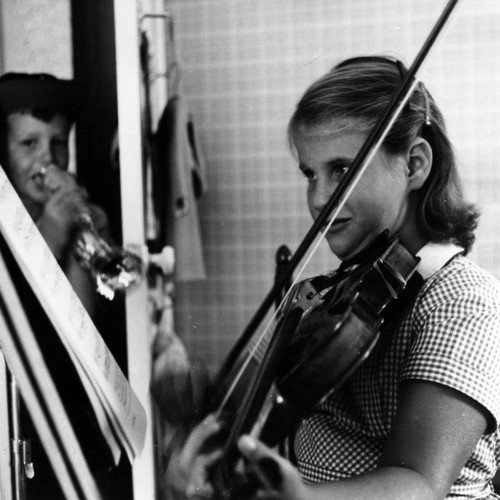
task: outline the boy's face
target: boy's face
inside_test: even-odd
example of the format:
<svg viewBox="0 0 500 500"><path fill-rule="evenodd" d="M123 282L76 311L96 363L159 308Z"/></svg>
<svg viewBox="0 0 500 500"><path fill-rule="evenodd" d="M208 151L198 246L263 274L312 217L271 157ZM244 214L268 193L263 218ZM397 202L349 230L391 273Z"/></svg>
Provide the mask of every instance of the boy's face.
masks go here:
<svg viewBox="0 0 500 500"><path fill-rule="evenodd" d="M36 213L46 201L47 195L44 186L43 178L40 174L41 169L53 165L64 170L68 169L69 156L68 145L71 123L67 118L59 114L55 115L50 121L46 122L34 117L27 112L15 112L7 116L6 163L5 167L13 185L28 209L32 213Z"/></svg>

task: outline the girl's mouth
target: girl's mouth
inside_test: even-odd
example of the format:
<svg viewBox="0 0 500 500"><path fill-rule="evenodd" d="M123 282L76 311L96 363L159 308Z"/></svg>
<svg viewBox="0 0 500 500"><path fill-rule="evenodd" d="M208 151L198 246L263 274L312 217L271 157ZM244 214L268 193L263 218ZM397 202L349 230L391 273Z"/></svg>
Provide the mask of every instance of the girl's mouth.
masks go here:
<svg viewBox="0 0 500 500"><path fill-rule="evenodd" d="M328 230L328 233L335 233L342 230L349 222L350 219L346 218L339 218L341 219L336 219L330 226ZM326 225L325 228L327 227Z"/></svg>

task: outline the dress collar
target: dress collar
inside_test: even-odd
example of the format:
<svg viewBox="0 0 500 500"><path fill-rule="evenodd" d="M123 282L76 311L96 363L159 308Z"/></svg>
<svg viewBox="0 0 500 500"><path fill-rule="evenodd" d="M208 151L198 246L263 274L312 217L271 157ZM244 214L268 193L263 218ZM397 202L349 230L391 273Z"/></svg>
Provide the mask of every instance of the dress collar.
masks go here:
<svg viewBox="0 0 500 500"><path fill-rule="evenodd" d="M453 258L457 255L463 253L464 249L461 247L451 243L429 243L422 247L416 255L421 259L417 270L424 280L428 279L431 276L437 271L443 267Z"/></svg>

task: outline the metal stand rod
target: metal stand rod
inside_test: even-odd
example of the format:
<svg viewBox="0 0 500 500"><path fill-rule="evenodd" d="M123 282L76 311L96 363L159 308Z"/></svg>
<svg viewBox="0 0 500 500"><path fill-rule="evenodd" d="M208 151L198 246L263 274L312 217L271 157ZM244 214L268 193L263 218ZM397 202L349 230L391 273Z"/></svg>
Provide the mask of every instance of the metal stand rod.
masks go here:
<svg viewBox="0 0 500 500"><path fill-rule="evenodd" d="M10 378L9 391L9 403L12 434L11 436L13 464L13 491L15 500L23 500L26 498L25 491L25 478L22 454L23 443L20 434L19 403L19 393L15 379L11 374Z"/></svg>
<svg viewBox="0 0 500 500"><path fill-rule="evenodd" d="M21 434L20 415L20 393L15 379L10 373L9 394L9 404L11 427L11 435L13 474L13 495L14 500L26 500L26 480L31 479L34 475L34 470L31 458L31 443L30 439L23 438Z"/></svg>

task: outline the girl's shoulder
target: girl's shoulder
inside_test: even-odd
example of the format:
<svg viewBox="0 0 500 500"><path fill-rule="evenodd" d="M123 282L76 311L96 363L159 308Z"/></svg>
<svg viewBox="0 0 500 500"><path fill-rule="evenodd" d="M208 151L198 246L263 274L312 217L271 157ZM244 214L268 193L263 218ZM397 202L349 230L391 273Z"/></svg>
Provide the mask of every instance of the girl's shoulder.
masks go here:
<svg viewBox="0 0 500 500"><path fill-rule="evenodd" d="M491 273L484 269L468 258L458 254L446 265L437 271L424 282L416 301L419 308L433 308L446 304L467 304L471 307L486 307L500 311L500 281Z"/></svg>
<svg viewBox="0 0 500 500"><path fill-rule="evenodd" d="M449 287L457 290L463 287L478 286L489 288L493 291L500 293L500 282L494 275L463 255L457 255L448 263L432 275L429 278L424 285L424 289L428 289L445 288Z"/></svg>

